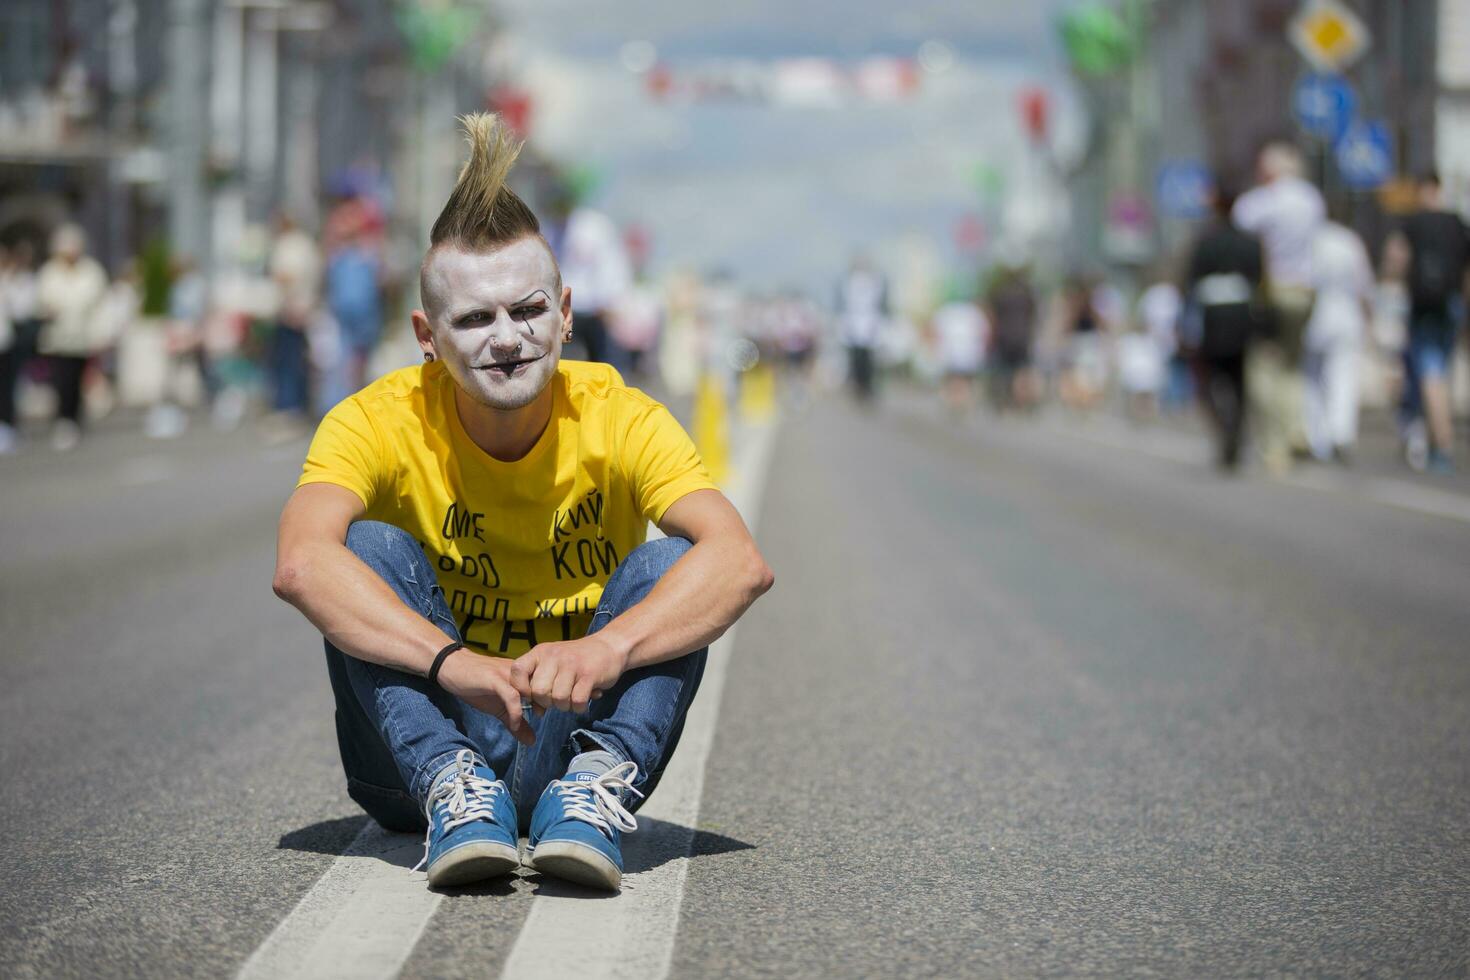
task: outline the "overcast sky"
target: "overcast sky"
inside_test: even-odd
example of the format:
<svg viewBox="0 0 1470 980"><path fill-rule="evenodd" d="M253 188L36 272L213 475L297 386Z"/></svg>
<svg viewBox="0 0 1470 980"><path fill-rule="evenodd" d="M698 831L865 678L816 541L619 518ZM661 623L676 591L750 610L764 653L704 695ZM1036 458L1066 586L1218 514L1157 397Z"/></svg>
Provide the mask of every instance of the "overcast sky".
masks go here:
<svg viewBox="0 0 1470 980"><path fill-rule="evenodd" d="M952 228L962 214L980 212L972 175L982 160L1012 172L1025 165L1016 107L1017 91L1026 84L1054 85L1062 78L1051 25L1062 0L891 3L872 0L820 3L797 0L753 0L724 6L664 0L619 3L584 0L502 0L508 34L496 48L510 56L536 100L532 139L558 160L591 164L603 174L596 202L621 222L637 221L652 233L656 267L726 268L754 286L806 285L822 293L855 249L870 249L891 263L927 242L941 259L952 254ZM805 109L729 103L666 105L648 98L641 78L624 68L619 55L628 41L647 41L675 72L697 71L721 60L825 56L850 64L875 54L911 57L929 39L942 41L955 55L948 71L923 74L918 95L900 104Z"/></svg>

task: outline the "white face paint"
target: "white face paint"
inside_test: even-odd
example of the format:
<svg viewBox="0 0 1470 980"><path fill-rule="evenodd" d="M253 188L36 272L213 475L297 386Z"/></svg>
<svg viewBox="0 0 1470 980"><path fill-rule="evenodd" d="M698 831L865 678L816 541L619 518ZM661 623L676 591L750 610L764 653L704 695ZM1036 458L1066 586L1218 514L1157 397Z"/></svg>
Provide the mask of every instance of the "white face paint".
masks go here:
<svg viewBox="0 0 1470 980"><path fill-rule="evenodd" d="M490 252L469 252L447 246L433 252L425 280L433 297L425 296L435 354L458 384L475 402L499 410L516 410L532 403L555 375L560 356L564 326L555 263L545 245L536 237L527 237Z"/></svg>

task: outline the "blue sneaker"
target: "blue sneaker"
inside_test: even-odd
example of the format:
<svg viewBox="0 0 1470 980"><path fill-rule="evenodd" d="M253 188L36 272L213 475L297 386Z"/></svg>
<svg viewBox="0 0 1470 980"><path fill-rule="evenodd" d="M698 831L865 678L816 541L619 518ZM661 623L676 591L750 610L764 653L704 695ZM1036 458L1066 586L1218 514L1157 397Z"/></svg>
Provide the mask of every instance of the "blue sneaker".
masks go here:
<svg viewBox="0 0 1470 980"><path fill-rule="evenodd" d="M413 871L427 864L428 883L435 887L458 886L506 874L519 866L517 817L505 783L494 779L494 774L471 750L461 750L452 764L439 773L431 789L426 809L429 825L425 842L425 857Z"/></svg>
<svg viewBox="0 0 1470 980"><path fill-rule="evenodd" d="M631 784L638 771L634 762L625 762L601 775L577 771L549 784L536 805L530 826L531 864L537 871L588 886L616 891L622 876L621 833L637 830L636 820L623 804L624 794L642 796Z"/></svg>
<svg viewBox="0 0 1470 980"><path fill-rule="evenodd" d="M1456 473L1456 468L1453 457L1446 453L1439 450L1431 450L1428 455L1426 467L1428 473L1444 475Z"/></svg>

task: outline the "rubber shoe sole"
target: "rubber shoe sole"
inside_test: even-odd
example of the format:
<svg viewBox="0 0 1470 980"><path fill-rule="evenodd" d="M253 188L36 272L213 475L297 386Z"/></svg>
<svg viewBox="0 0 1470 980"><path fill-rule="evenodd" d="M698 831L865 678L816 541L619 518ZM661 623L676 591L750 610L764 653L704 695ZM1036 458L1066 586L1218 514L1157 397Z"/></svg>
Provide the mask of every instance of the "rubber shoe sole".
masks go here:
<svg viewBox="0 0 1470 980"><path fill-rule="evenodd" d="M619 890L622 873L615 863L594 848L571 841L543 841L536 846L531 858L531 866L539 872L589 887L612 891Z"/></svg>
<svg viewBox="0 0 1470 980"><path fill-rule="evenodd" d="M434 887L451 887L473 883L504 875L516 869L520 863L517 850L505 844L492 841L476 841L459 846L440 856L428 869L428 883Z"/></svg>

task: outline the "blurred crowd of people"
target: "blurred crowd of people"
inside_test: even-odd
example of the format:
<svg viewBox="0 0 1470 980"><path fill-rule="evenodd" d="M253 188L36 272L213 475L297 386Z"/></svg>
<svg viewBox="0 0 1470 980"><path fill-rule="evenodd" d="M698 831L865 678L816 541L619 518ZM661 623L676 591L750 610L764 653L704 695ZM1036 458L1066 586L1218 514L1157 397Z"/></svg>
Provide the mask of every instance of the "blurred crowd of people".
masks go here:
<svg viewBox="0 0 1470 980"><path fill-rule="evenodd" d="M1463 320L1470 231L1442 205L1432 173L1419 180L1417 211L1401 216L1375 264L1359 235L1332 216L1294 146L1273 143L1260 154L1256 185L1239 194L1217 186L1212 210L1187 254L1152 269L1133 296L1100 275L1075 274L1058 281L1023 261L1004 261L920 309L896 309L888 277L870 254L857 254L825 299L790 287L762 293L740 288L727 274L678 272L655 283L645 275L646 242L604 214L569 199L553 201L543 228L572 290L580 357L603 361L676 400L710 377L732 395L755 364L779 369L789 397L801 402L812 385L849 386L860 405L873 405L882 373L896 370L936 380L951 411L964 413L983 398L997 413L1031 412L1050 396L1078 414L1095 411L1112 397L1137 421L1200 404L1216 436L1220 465L1235 468L1249 439L1267 469L1281 473L1300 456L1346 463L1355 449L1365 362L1390 363L1405 460L1418 469L1453 469L1452 367ZM338 200L314 235L281 214L255 274L223 279L210 288L190 261L149 249L111 281L74 225L55 229L44 264L26 239L0 251L0 453L17 445L17 404L27 407L37 429L48 414L50 442L58 451L75 447L89 418L120 404L142 408L144 431L160 439L183 432L193 408L207 408L216 425L233 426L256 404L277 420L306 422L402 359L376 358L391 312L411 300L412 275L392 268L381 206L362 194Z"/></svg>
<svg viewBox="0 0 1470 980"><path fill-rule="evenodd" d="M170 255L162 245L150 245L113 278L88 252L86 237L77 225L65 224L51 232L49 257L39 264L31 240L20 237L0 251L0 452L15 451L26 420L48 434L52 449L65 452L77 446L90 422L120 407L139 409L144 431L154 438L176 437L186 429L193 409L204 409L219 427L235 426L258 400L283 420L319 413L366 381L369 357L383 329L383 243L381 214L367 200L343 200L329 215L320 238L307 233L282 214L260 269L225 278L212 289L190 258Z"/></svg>
<svg viewBox="0 0 1470 980"><path fill-rule="evenodd" d="M226 429L254 412L264 415L272 432L294 433L380 373L413 360L406 310L416 297L417 269L394 269L383 210L369 194L340 198L313 233L282 212L257 260L207 282L192 262L150 246L113 277L89 253L82 229L69 223L52 231L47 259L40 263L29 239L19 238L0 251L0 452L14 452L22 434L44 435L57 452L73 449L92 422L124 406L152 438L176 437L199 415ZM726 377L725 391L735 391L734 377L764 357L804 368L816 345L815 307L796 296L750 298L724 275L675 274L656 284L643 275L644 244L601 212L568 198L552 201L542 228L572 290L577 329L573 356L610 363L636 380L654 382L674 396L688 396L711 372ZM400 312L399 352L386 323Z"/></svg>
<svg viewBox="0 0 1470 980"><path fill-rule="evenodd" d="M1375 263L1361 237L1330 212L1319 188L1306 178L1303 157L1291 144L1274 143L1261 151L1255 184L1238 195L1228 187L1214 188L1212 216L1186 253L1153 269L1133 297L1099 276L1075 275L1055 283L1025 263L1001 261L976 289L956 289L924 319L913 361L940 382L944 400L954 411L966 411L984 391L998 412L1033 409L1050 393L1075 412L1091 412L1114 392L1134 420L1183 409L1197 398L1216 436L1220 466L1235 468L1249 439L1268 471L1282 473L1301 457L1347 464L1357 444L1365 364L1371 356L1396 405L1397 429L1406 462L1414 468L1446 473L1454 469L1453 367L1465 317L1470 235L1463 220L1444 207L1436 175L1418 178L1416 209L1398 217ZM872 398L867 351L883 344L858 307L878 310L887 287L869 265L855 263L843 285L836 310L851 352L853 388L860 401Z"/></svg>

